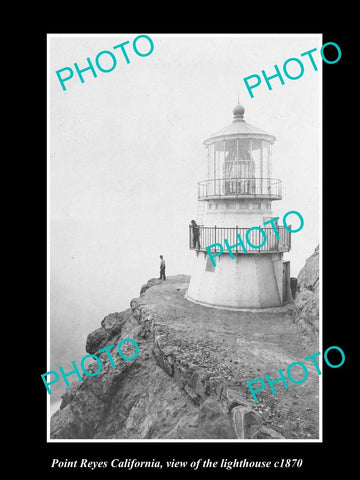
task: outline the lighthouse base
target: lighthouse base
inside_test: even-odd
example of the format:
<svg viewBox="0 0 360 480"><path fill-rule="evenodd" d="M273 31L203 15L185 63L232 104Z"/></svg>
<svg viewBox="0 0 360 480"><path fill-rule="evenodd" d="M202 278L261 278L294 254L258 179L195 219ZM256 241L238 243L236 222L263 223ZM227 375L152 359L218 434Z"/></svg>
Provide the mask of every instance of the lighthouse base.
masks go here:
<svg viewBox="0 0 360 480"><path fill-rule="evenodd" d="M228 308L265 308L281 306L290 299L290 275L289 262L283 262L281 253L257 254L237 254L233 260L229 254L223 254L216 258L216 267L213 266L206 252L196 252L193 265L191 278L187 294L189 300L209 306Z"/></svg>

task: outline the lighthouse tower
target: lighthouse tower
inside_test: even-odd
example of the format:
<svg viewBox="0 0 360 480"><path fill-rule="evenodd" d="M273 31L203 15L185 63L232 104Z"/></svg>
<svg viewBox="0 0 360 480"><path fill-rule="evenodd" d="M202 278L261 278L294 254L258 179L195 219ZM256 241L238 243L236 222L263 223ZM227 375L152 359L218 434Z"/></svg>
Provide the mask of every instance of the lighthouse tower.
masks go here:
<svg viewBox="0 0 360 480"><path fill-rule="evenodd" d="M290 297L290 264L282 260L283 253L290 250L290 231L276 222L272 213L272 201L281 199L281 180L271 178L272 146L275 140L274 136L247 123L244 118L245 108L239 104L233 110L233 122L204 141L207 151L207 179L198 183L198 217L189 227L189 246L194 252L191 280L187 294L189 300L205 305L226 308L263 308L279 306L287 302ZM246 252L239 241L238 234L243 242ZM226 241L231 248L225 248ZM266 235L265 243L263 231ZM269 220L273 221L264 225Z"/></svg>

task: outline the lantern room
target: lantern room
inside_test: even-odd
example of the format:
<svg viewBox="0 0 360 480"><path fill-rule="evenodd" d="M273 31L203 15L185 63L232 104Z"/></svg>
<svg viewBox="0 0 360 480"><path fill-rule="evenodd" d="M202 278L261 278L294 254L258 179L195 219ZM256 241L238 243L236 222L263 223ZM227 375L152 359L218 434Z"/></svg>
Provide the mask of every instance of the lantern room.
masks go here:
<svg viewBox="0 0 360 480"><path fill-rule="evenodd" d="M281 181L272 178L271 165L272 145L275 141L275 137L245 122L244 117L245 108L241 105L237 105L233 111L234 117L232 123L228 125L204 141L207 151L207 180L199 183L199 198L226 196L251 195L263 196L274 199L281 199Z"/></svg>

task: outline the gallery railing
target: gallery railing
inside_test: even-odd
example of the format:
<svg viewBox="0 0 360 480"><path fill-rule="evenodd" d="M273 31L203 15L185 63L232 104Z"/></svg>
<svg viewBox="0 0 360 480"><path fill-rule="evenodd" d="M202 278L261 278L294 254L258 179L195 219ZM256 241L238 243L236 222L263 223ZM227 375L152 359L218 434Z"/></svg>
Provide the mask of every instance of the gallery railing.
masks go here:
<svg viewBox="0 0 360 480"><path fill-rule="evenodd" d="M230 246L240 243L237 234L239 234L245 246L248 253L254 253L285 252L291 250L291 233L282 226L277 226L278 239L273 228L261 227L266 236L266 240L263 246L256 248L257 245L261 245L264 241L264 234L258 229L247 232L250 228L230 227L212 227L202 226L194 227L189 224L189 248L195 250L206 251L206 248L214 244L222 244L224 253L228 252L224 242L225 238ZM232 249L232 253L245 253L241 245ZM215 246L211 248L212 252L220 251L220 246Z"/></svg>
<svg viewBox="0 0 360 480"><path fill-rule="evenodd" d="M281 199L282 197L281 180L269 178L225 178L217 179L205 180L198 183L198 199L201 200L207 199L213 197L230 197L253 196L258 196L276 199Z"/></svg>

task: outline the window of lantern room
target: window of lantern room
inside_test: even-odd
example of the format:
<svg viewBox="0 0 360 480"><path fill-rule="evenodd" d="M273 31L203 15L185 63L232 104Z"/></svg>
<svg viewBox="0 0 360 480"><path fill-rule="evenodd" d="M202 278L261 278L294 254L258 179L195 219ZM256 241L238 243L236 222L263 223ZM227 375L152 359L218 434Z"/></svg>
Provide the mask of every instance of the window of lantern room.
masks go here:
<svg viewBox="0 0 360 480"><path fill-rule="evenodd" d="M251 146L252 139L240 139L238 138L224 141L224 168L225 190L226 195L252 194L255 193L255 165L252 157Z"/></svg>
<svg viewBox="0 0 360 480"><path fill-rule="evenodd" d="M252 139L252 158L254 162L255 177L256 185L255 189L257 194L269 194L271 170L270 159L271 161L271 155L270 150L271 146L269 142L264 140L256 139Z"/></svg>

